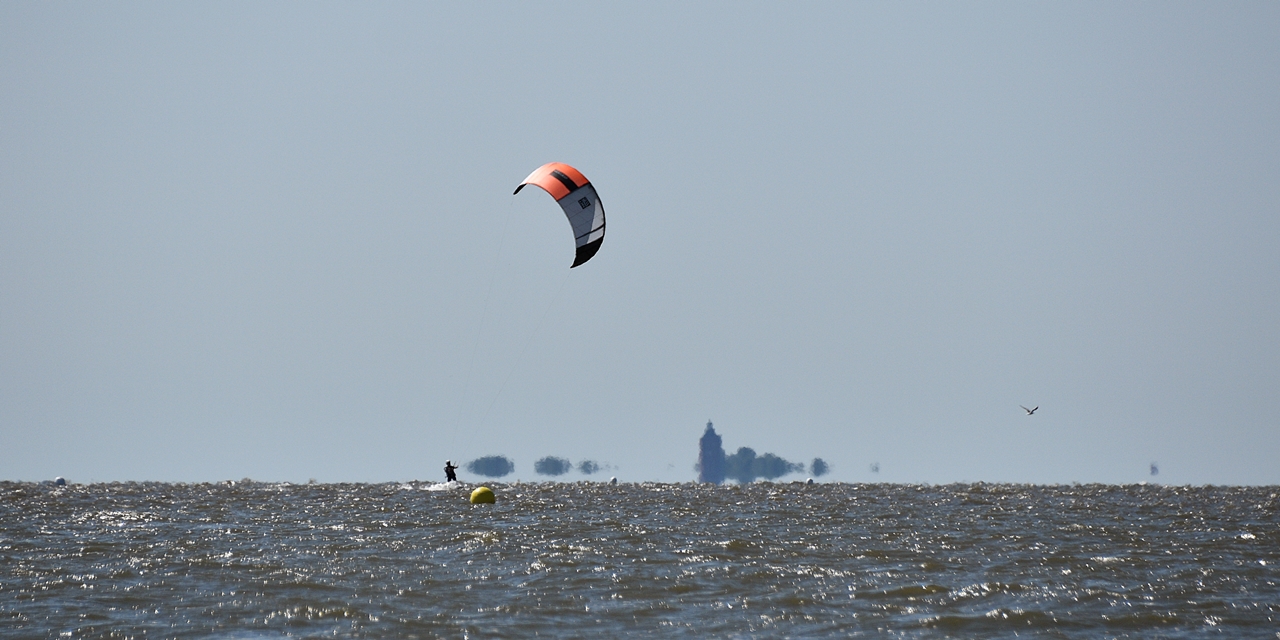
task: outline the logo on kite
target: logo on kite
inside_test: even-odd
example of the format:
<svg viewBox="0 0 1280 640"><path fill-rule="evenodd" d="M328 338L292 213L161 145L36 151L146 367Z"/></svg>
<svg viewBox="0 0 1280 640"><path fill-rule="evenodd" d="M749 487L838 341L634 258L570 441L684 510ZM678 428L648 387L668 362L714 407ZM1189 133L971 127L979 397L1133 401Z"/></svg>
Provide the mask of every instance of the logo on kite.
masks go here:
<svg viewBox="0 0 1280 640"><path fill-rule="evenodd" d="M528 176L515 190L514 194L518 194L523 187L531 184L540 187L552 196L561 206L573 230L576 246L576 256L571 268L584 264L598 252L603 240L605 229L605 216L603 206L594 188L581 172L566 164L551 162L540 167ZM573 208L575 202L579 207Z"/></svg>

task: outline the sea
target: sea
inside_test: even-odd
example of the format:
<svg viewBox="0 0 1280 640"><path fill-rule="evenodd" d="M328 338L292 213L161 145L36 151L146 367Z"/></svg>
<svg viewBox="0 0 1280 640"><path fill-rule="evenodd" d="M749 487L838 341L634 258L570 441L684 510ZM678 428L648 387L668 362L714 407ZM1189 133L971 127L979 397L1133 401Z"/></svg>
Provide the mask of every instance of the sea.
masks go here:
<svg viewBox="0 0 1280 640"><path fill-rule="evenodd" d="M610 637L1201 638L1280 638L1280 487L1116 485L754 483L746 485L572 482L490 484L497 503L472 506L468 494L479 485L457 483L297 484L244 481L215 483L116 483L68 484L0 482L0 638L588 638Z"/></svg>

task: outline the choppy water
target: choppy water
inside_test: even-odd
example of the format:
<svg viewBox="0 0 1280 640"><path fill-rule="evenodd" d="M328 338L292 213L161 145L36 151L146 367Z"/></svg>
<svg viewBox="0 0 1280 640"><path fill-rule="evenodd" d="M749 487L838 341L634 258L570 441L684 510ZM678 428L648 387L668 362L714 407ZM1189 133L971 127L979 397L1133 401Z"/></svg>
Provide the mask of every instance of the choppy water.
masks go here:
<svg viewBox="0 0 1280 640"><path fill-rule="evenodd" d="M493 484L499 503L472 507L465 489L424 485L154 484L45 485L0 482L0 635L7 637L177 637L190 638L349 637L869 636L948 637L1280 637L1280 487L760 484L743 487L684 484Z"/></svg>

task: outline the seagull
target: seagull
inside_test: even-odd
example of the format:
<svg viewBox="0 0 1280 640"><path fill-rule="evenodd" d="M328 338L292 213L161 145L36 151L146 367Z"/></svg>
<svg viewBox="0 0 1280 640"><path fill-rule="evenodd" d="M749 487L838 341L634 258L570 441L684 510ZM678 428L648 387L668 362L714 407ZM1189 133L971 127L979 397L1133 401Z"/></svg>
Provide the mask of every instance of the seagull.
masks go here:
<svg viewBox="0 0 1280 640"><path fill-rule="evenodd" d="M1024 409L1025 412L1026 410L1027 415L1032 415L1037 411L1039 407L1037 406L1034 408L1029 409L1024 406L1020 405L1020 407Z"/></svg>

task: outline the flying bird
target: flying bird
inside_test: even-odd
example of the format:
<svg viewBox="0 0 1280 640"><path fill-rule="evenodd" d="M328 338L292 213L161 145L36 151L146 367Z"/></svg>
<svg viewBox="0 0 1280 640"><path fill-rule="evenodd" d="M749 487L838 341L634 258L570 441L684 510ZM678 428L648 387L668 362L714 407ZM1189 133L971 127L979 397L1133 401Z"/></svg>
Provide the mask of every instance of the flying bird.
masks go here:
<svg viewBox="0 0 1280 640"><path fill-rule="evenodd" d="M1020 405L1020 407L1024 409L1025 412L1026 410L1027 415L1032 415L1037 411L1039 407L1037 406L1033 408L1029 409L1024 406Z"/></svg>

